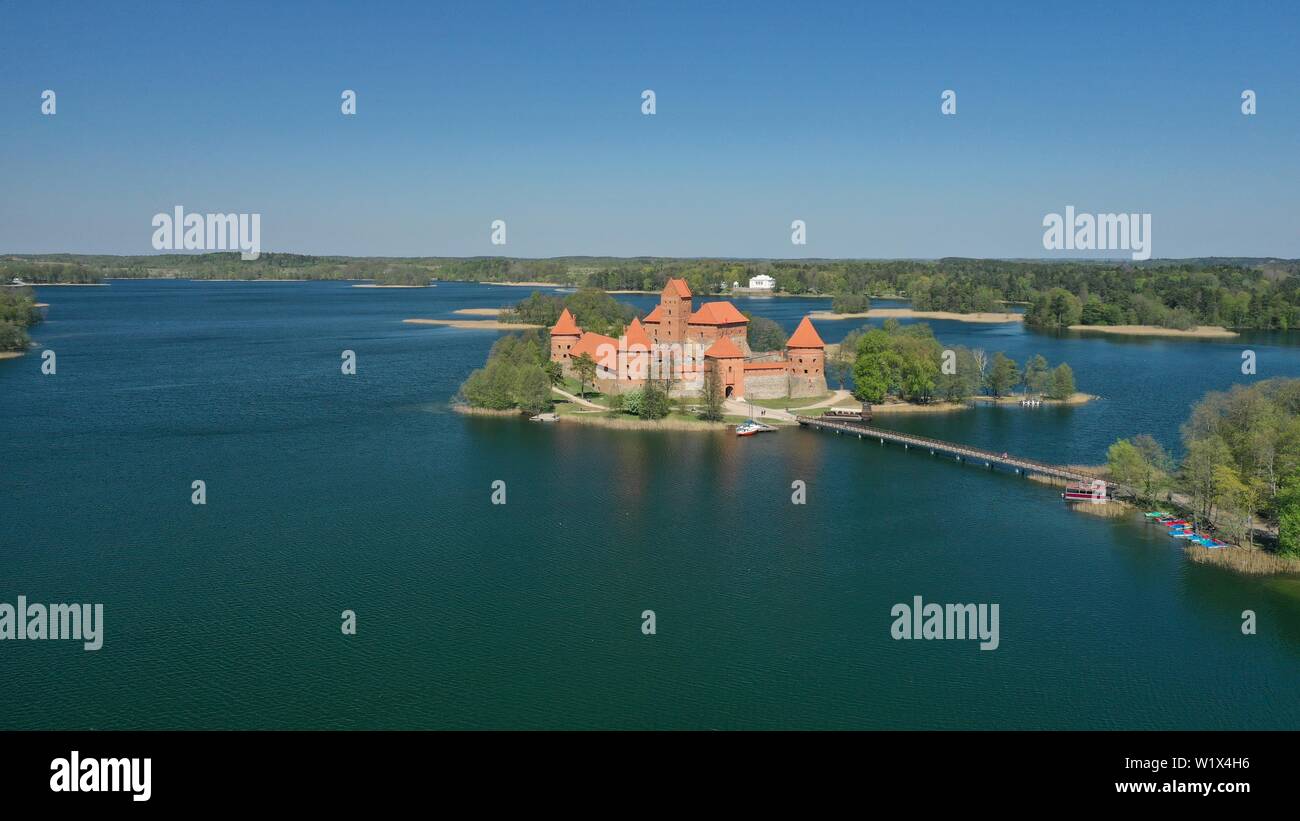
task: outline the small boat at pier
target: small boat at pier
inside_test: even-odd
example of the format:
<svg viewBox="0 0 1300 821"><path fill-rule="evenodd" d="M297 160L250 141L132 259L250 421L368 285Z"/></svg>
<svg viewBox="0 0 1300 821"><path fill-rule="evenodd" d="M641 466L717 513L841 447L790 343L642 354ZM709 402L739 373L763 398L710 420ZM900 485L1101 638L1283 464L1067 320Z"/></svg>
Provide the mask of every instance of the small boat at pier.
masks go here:
<svg viewBox="0 0 1300 821"><path fill-rule="evenodd" d="M1072 482L1066 485L1066 490L1061 494L1063 499L1070 501L1088 501L1102 503L1110 501L1108 487L1104 482L1100 482L1095 486L1081 482Z"/></svg>
<svg viewBox="0 0 1300 821"><path fill-rule="evenodd" d="M749 419L735 427L736 436L750 436L762 432L773 432L777 428L758 422L753 419Z"/></svg>

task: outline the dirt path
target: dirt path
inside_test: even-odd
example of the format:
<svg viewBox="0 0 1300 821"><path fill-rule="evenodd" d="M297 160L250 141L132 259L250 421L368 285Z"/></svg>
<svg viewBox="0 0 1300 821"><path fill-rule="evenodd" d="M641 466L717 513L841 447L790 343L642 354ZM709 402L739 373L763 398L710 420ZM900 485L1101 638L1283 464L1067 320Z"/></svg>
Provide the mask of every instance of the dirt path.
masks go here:
<svg viewBox="0 0 1300 821"><path fill-rule="evenodd" d="M557 387L553 386L552 391L569 401L589 408L608 412L609 408L579 397Z"/></svg>

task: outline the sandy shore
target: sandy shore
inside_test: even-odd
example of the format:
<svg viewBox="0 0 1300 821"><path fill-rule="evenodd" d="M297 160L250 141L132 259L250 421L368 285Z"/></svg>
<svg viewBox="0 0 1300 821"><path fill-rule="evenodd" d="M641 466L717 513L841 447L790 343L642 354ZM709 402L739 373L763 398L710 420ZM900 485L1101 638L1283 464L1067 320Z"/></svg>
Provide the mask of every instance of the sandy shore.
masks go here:
<svg viewBox="0 0 1300 821"><path fill-rule="evenodd" d="M828 311L816 311L809 314L810 318L816 321L877 318L949 320L976 323L1002 323L1023 322L1023 314L1010 312L985 312L964 314L944 311L920 311L908 308L875 308L865 312L847 313L839 314Z"/></svg>
<svg viewBox="0 0 1300 821"><path fill-rule="evenodd" d="M24 356L24 352L18 351L0 351L0 360L4 360L18 358Z"/></svg>
<svg viewBox="0 0 1300 821"><path fill-rule="evenodd" d="M540 325L524 323L506 323L495 320L453 320L412 318L403 320L404 323L426 325L434 325L468 329L491 330L521 330L542 328Z"/></svg>
<svg viewBox="0 0 1300 821"><path fill-rule="evenodd" d="M454 314L461 315L486 316L497 317L506 309L498 308L465 308L453 311Z"/></svg>
<svg viewBox="0 0 1300 821"><path fill-rule="evenodd" d="M1181 330L1154 326L1132 325L1114 325L1110 326L1092 325L1070 325L1069 330L1119 335L1152 336L1178 338L1202 338L1209 339L1238 337L1238 333L1219 326L1201 326L1188 330Z"/></svg>
<svg viewBox="0 0 1300 821"><path fill-rule="evenodd" d="M910 413L940 413L964 410L967 406L963 403L943 402L937 402L926 404L916 404L903 402L883 404L872 404L872 415L886 415Z"/></svg>
<svg viewBox="0 0 1300 821"><path fill-rule="evenodd" d="M541 287L556 288L573 287L562 284L555 283L528 281L524 282L495 282L481 281L477 284L511 287Z"/></svg>
<svg viewBox="0 0 1300 821"><path fill-rule="evenodd" d="M356 288L379 289L420 289L435 286L431 285L389 285L367 284L354 284L350 287Z"/></svg>
<svg viewBox="0 0 1300 821"><path fill-rule="evenodd" d="M1081 392L1075 392L1069 398L1062 400L1042 398L1043 405L1080 405L1099 398L1093 395ZM972 401L1010 405L1019 405L1023 397L1018 394L996 397L982 395L971 397Z"/></svg>
<svg viewBox="0 0 1300 821"><path fill-rule="evenodd" d="M872 414L931 413L938 413L964 410L971 406L965 402L958 403L941 401L927 404L917 404L905 402L893 402L885 404L872 404ZM1087 393L1077 392L1065 400L1042 399L1044 405L1080 405L1098 398ZM970 397L970 402L1019 406L1021 395L1006 396L997 398L982 395Z"/></svg>
<svg viewBox="0 0 1300 821"><path fill-rule="evenodd" d="M453 403L450 407L452 411L463 415L519 418L525 415L523 412L517 409L507 409L503 410L482 408L478 408L462 404L457 404Z"/></svg>

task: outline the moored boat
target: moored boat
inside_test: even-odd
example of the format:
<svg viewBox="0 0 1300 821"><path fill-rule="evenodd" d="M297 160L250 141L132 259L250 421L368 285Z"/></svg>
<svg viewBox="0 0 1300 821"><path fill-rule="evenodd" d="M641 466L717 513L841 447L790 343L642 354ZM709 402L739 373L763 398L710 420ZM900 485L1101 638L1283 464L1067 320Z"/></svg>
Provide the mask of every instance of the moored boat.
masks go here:
<svg viewBox="0 0 1300 821"><path fill-rule="evenodd" d="M1108 486L1103 481L1095 486L1081 482L1071 482L1066 485L1065 491L1061 494L1062 498L1068 501L1087 501L1101 503L1110 501Z"/></svg>
<svg viewBox="0 0 1300 821"><path fill-rule="evenodd" d="M753 419L749 419L744 422L736 426L735 431L738 436L750 436L762 432L771 432L776 430L776 428L759 422Z"/></svg>

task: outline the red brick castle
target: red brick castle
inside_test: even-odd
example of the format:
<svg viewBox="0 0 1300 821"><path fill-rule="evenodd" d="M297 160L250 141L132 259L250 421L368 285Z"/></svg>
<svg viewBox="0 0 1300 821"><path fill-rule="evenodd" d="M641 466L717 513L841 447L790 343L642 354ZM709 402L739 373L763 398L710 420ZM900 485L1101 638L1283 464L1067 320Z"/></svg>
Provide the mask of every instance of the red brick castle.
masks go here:
<svg viewBox="0 0 1300 821"><path fill-rule="evenodd" d="M825 345L808 317L804 317L782 351L752 352L747 341L748 320L730 301L707 301L694 310L692 293L684 279L669 279L655 308L642 320L634 319L617 339L583 330L566 308L550 331L552 360L562 363L566 374L572 375L572 360L585 353L597 363L597 385L602 392L614 393L643 385L648 378L671 378L675 394L688 395L702 391L702 376L708 369L717 371L720 388L726 397L774 398L819 396L827 391L825 376Z"/></svg>

